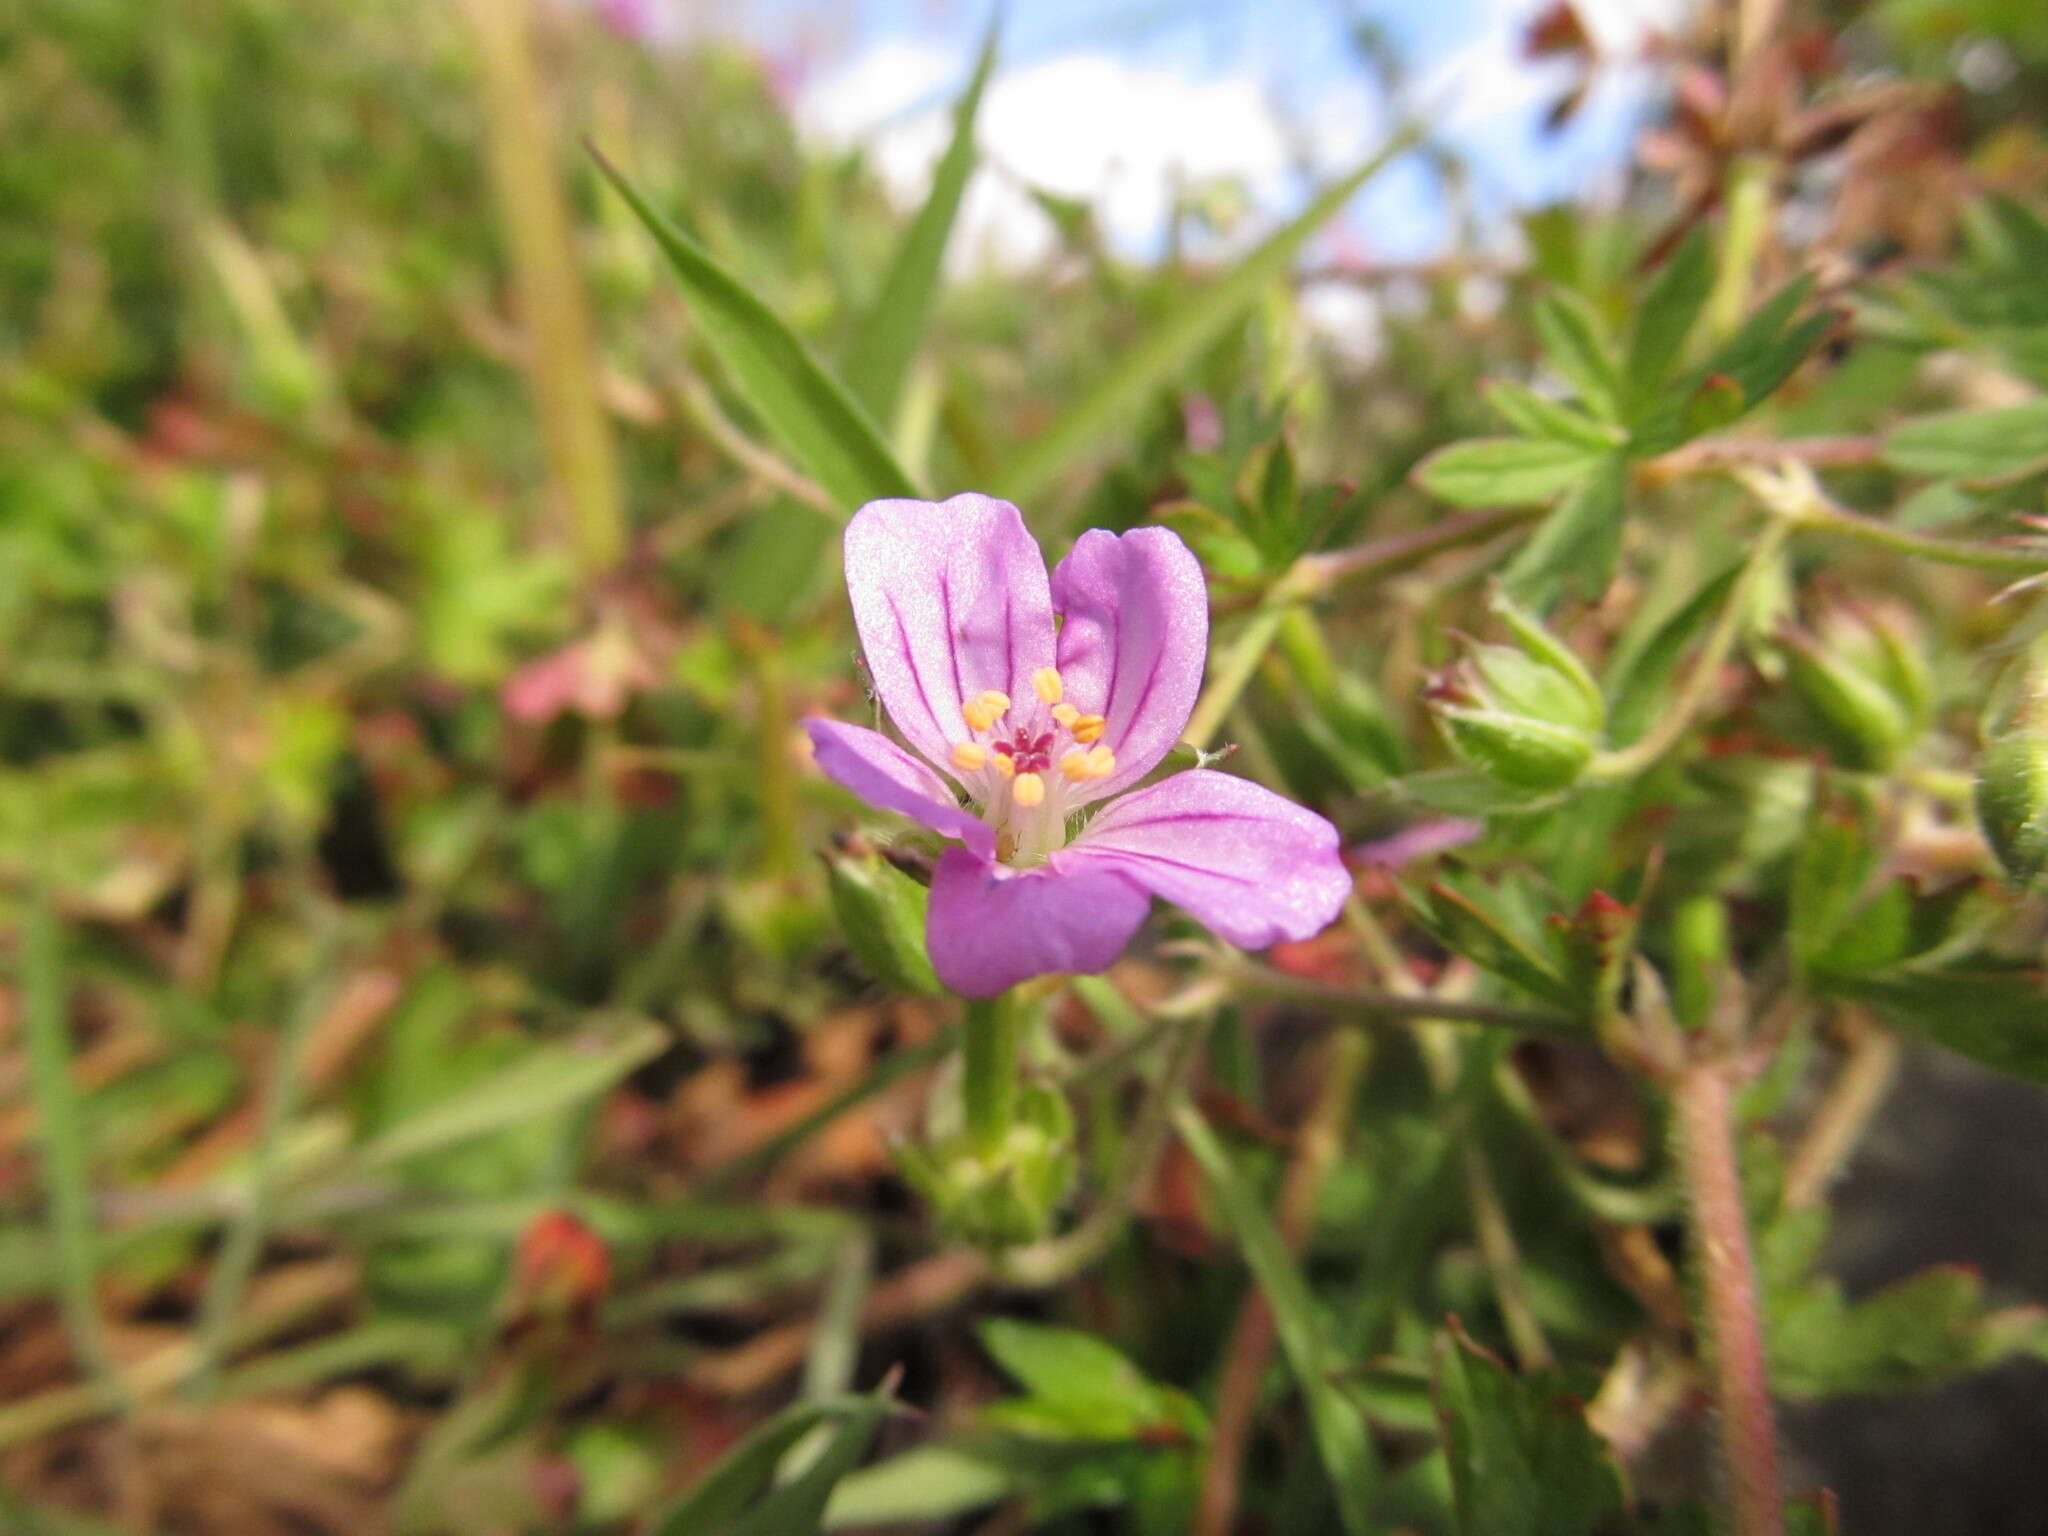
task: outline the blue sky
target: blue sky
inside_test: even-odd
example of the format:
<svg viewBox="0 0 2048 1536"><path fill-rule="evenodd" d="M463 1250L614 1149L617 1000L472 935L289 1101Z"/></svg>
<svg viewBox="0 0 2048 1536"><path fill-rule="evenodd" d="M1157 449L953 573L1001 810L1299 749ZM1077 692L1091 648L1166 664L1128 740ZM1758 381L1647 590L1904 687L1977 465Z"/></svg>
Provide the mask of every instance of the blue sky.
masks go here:
<svg viewBox="0 0 2048 1536"><path fill-rule="evenodd" d="M1437 105L1432 124L1467 156L1489 228L1505 229L1510 208L1594 193L1615 180L1646 102L1647 73L1626 64L1644 29L1682 13L1687 0L1581 0L1583 16L1616 57L1575 124L1558 136L1543 135L1538 124L1560 76L1518 59L1519 36L1542 0L1205 0L1177 5L1151 0L1013 0L1004 19L1003 65L983 114L983 144L991 165L968 210L982 254L1027 257L1035 251L1026 183L1094 200L1115 243L1137 256L1157 247L1170 182L1234 178L1252 194L1245 235L1296 206L1314 181L1370 154L1391 118L1347 35L1354 19L1367 19L1397 45L1418 96ZM953 0L756 0L739 25L759 46L800 65L799 113L817 134L866 145L907 200L944 140L946 106L966 75L988 13L984 5ZM1450 230L1441 193L1418 162L1387 172L1348 210L1328 243L1346 255L1386 261L1423 257L1442 249Z"/></svg>

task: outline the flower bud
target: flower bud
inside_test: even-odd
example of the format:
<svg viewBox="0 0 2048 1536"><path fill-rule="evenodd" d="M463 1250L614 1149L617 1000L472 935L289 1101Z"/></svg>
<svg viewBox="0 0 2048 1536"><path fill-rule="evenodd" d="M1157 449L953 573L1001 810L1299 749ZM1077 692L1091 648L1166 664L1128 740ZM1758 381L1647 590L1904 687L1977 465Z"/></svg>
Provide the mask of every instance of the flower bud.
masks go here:
<svg viewBox="0 0 2048 1536"><path fill-rule="evenodd" d="M1917 644L1917 625L1908 613L1896 607L1838 603L1824 612L1812 631L1790 628L1779 637L1788 678L1835 758L1847 768L1881 771L1891 766L1924 730L1932 709L1927 664Z"/></svg>
<svg viewBox="0 0 2048 1536"><path fill-rule="evenodd" d="M1979 762L1975 799L1979 821L1996 858L2016 885L2033 885L2048 871L2048 644L2037 644L2034 655L2013 668L1999 687L1984 721L1984 748Z"/></svg>
<svg viewBox="0 0 2048 1536"><path fill-rule="evenodd" d="M1455 751L1468 762L1507 783L1530 789L1559 789L1575 781L1599 748L1606 703L1584 666L1531 615L1500 597L1494 605L1513 633L1516 645L1478 644L1431 690L1430 706Z"/></svg>
<svg viewBox="0 0 2048 1536"><path fill-rule="evenodd" d="M875 852L831 854L826 859L830 898L848 948L875 982L892 993L931 996L941 990L927 954L925 934L926 889Z"/></svg>

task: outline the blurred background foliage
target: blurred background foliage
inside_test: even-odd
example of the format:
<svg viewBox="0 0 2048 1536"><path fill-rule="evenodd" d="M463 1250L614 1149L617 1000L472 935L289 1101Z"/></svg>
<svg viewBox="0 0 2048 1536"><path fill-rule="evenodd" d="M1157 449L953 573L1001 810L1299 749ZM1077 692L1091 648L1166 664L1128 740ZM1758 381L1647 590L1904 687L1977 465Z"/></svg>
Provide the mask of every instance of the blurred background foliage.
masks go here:
<svg viewBox="0 0 2048 1536"><path fill-rule="evenodd" d="M1714 1476L1663 1089L1616 1004L1693 1033L1763 1000L1738 1118L1775 1390L1795 1411L1794 1492L1834 1482L1857 1531L2034 1530L2042 1319L2041 1182L1968 1137L2041 1134L2035 1089L1949 1088L1954 1051L2019 1079L2048 1079L2037 844L2048 722L1985 700L2026 696L2041 614L2027 590L2048 467L2048 20L2026 0L1704 7L1643 58L1659 88L1622 195L1541 210L1400 267L1327 256L1311 240L1351 182L1266 231L1236 223L1229 188L1185 188L1156 259L1113 249L1084 205L1044 193L1058 245L1026 266L943 269L979 85L923 209L897 209L863 154L800 141L771 67L735 43L649 44L604 7L373 0L10 0L0 22L0 875L0 1525L10 1532L1027 1531L1695 1531ZM1202 720L1252 774L1327 812L1361 852L1353 921L1247 965L1170 919L1115 974L1053 995L1032 1070L1078 1117L1080 1189L1052 1246L995 1259L938 1231L890 1153L945 1088L953 1015L918 952L916 863L803 761L801 715L867 716L837 570L836 527L863 496L910 489L1014 494L1053 552L1079 527L1170 523L1208 567L1219 646ZM1839 1171L1877 1118L1876 1165L1984 1215L1929 1251L1913 1207ZM1528 49L1585 74L1615 65L1564 5L1531 17ZM1986 810L2004 881L1971 810L1982 732L2010 749L2014 817ZM1878 1108L1903 1061L1925 1142L1887 1155ZM1366 342L1314 323L1311 280L1362 296ZM1558 645L1589 662L1592 705L1556 716ZM1974 1410L1928 1388L2012 1360ZM1461 182L1425 115L1397 145ZM1789 458L1825 475L1824 504L1765 472ZM677 232L665 253L598 158ZM1509 1023L1432 1024L1423 992ZM1876 1393L1908 1393L1904 1421L1854 1416ZM1360 69L1388 64L1362 12Z"/></svg>

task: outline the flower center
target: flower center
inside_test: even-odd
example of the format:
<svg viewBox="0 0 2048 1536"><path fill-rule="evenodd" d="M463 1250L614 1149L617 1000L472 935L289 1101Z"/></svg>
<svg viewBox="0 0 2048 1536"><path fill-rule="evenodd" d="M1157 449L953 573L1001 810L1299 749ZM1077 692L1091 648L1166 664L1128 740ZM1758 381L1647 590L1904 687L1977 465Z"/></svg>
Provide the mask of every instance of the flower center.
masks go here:
<svg viewBox="0 0 2048 1536"><path fill-rule="evenodd" d="M1064 683L1057 669L1044 666L1032 675L1036 703L1017 707L999 690L986 690L960 706L968 737L954 744L949 756L981 815L997 832L997 857L1005 863L1021 866L1041 863L1066 842L1067 817L1079 807L1083 786L1112 774L1116 765L1113 749L1101 742L1106 723L1101 715L1085 714L1065 699Z"/></svg>

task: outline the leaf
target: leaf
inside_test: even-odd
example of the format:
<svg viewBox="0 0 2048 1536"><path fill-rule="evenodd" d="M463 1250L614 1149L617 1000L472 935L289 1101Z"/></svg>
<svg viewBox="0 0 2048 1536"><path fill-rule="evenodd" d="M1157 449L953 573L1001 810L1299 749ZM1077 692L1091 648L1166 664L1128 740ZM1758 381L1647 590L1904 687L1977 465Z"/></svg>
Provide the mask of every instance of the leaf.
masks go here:
<svg viewBox="0 0 2048 1536"><path fill-rule="evenodd" d="M2048 991L2039 970L1904 969L1873 976L1826 975L1817 983L1831 995L1866 1004L1894 1024L2008 1074L2038 1082L2048 1082Z"/></svg>
<svg viewBox="0 0 2048 1536"><path fill-rule="evenodd" d="M1611 449L1626 439L1613 425L1597 421L1572 405L1552 399L1522 385L1502 380L1489 380L1481 387L1487 400L1497 413L1526 437L1549 438L1595 450Z"/></svg>
<svg viewBox="0 0 2048 1536"><path fill-rule="evenodd" d="M1604 1530L1621 1505L1621 1486L1605 1445L1586 1422L1581 1403L1564 1393L1551 1376L1518 1377L1456 1329L1439 1336L1435 1353L1436 1389L1461 1536L1572 1536Z"/></svg>
<svg viewBox="0 0 2048 1536"><path fill-rule="evenodd" d="M1542 521L1502 574L1504 589L1518 601L1540 611L1552 607L1568 591L1590 596L1604 589L1619 557L1628 463L1620 453L1611 454Z"/></svg>
<svg viewBox="0 0 2048 1536"><path fill-rule="evenodd" d="M961 1448L937 1444L922 1446L847 1475L835 1489L826 1509L825 1529L868 1529L878 1526L946 1521L1009 1497L1018 1487L1018 1477L995 1462Z"/></svg>
<svg viewBox="0 0 2048 1536"><path fill-rule="evenodd" d="M845 372L849 389L876 421L886 424L892 419L904 378L925 331L940 286L943 257L966 187L977 165L975 127L981 100L995 63L1001 10L993 11L973 75L955 110L953 139L935 168L926 200L907 230L849 351Z"/></svg>
<svg viewBox="0 0 2048 1536"><path fill-rule="evenodd" d="M1079 1330L1029 1324L1002 1317L984 1320L978 1329L984 1347L1028 1392L1042 1422L1049 1419L1078 1437L1102 1439L1133 1438L1176 1417L1168 1392L1146 1378L1126 1356L1107 1343Z"/></svg>
<svg viewBox="0 0 2048 1536"><path fill-rule="evenodd" d="M1884 456L1891 465L1906 472L1967 481L1993 480L2030 472L2048 465L2048 396L2010 407L1946 413L1919 418L1893 429L1884 440Z"/></svg>
<svg viewBox="0 0 2048 1536"><path fill-rule="evenodd" d="M998 478L1002 494L1023 504L1052 485L1071 465L1137 411L1155 390L1172 381L1222 330L1249 309L1268 287L1283 276L1303 244L1381 170L1413 145L1421 130L1413 124L1396 133L1379 152L1348 173L1329 183L1296 218L1266 239L1222 277L1171 310L1155 329L1120 350L1117 361L1070 407L1015 457Z"/></svg>
<svg viewBox="0 0 2048 1536"><path fill-rule="evenodd" d="M806 1536L820 1529L833 1487L865 1454L892 1403L886 1392L855 1398L835 1398L794 1405L752 1431L692 1489L651 1523L649 1536ZM774 1476L789 1451L821 1424L836 1426L824 1449L800 1475L777 1487Z"/></svg>
<svg viewBox="0 0 2048 1536"><path fill-rule="evenodd" d="M773 311L664 215L601 154L596 155L601 170L661 248L689 298L699 331L764 425L847 511L872 498L918 495L914 480L897 462L866 414Z"/></svg>
<svg viewBox="0 0 2048 1536"><path fill-rule="evenodd" d="M521 1126L572 1107L609 1089L664 1048L667 1041L661 1030L651 1027L635 1029L620 1039L594 1045L589 1042L535 1046L513 1064L394 1125L358 1149L352 1161L364 1171L395 1165L425 1153L513 1126Z"/></svg>
<svg viewBox="0 0 2048 1536"><path fill-rule="evenodd" d="M1813 1278L1788 1295L1774 1299L1768 1315L1768 1339L1773 1389L1791 1399L1810 1399L1904 1391L1934 1386L1986 1368L2015 1354L2048 1355L2048 1315L2033 1307L1986 1311L1981 1277L1959 1266L1943 1266L1909 1276L1852 1305L1844 1300L1839 1284L1829 1277Z"/></svg>
<svg viewBox="0 0 2048 1536"><path fill-rule="evenodd" d="M1625 367L1628 413L1633 420L1649 409L1680 355L1711 290L1714 275L1711 248L1704 226L1696 226L1665 264L1644 295L1638 308Z"/></svg>
<svg viewBox="0 0 2048 1536"><path fill-rule="evenodd" d="M1836 323L1836 315L1824 310L1795 323L1791 319L1813 290L1812 276L1801 276L1781 289L1754 312L1735 333L1701 365L1667 386L1633 431L1632 452L1644 457L1664 452L1700 432L1727 425L1775 391Z"/></svg>
<svg viewBox="0 0 2048 1536"><path fill-rule="evenodd" d="M1243 1181L1208 1124L1191 1106L1180 1105L1174 1117L1182 1141L1201 1167L1219 1207L1271 1309L1282 1351L1303 1393L1317 1450L1333 1490L1343 1527L1352 1536L1367 1536L1373 1529L1371 1506L1379 1469L1365 1419L1334 1383L1333 1374L1344 1364L1329 1341L1306 1282L1286 1248L1262 1199Z"/></svg>
<svg viewBox="0 0 2048 1536"><path fill-rule="evenodd" d="M1546 504L1584 479L1599 461L1599 455L1585 446L1552 438L1500 437L1474 439L1451 444L1428 455L1414 468L1413 477L1420 486L1442 500L1461 506Z"/></svg>
<svg viewBox="0 0 2048 1536"><path fill-rule="evenodd" d="M1544 345L1545 360L1578 391L1579 397L1596 416L1611 421L1620 419L1620 406L1624 385L1603 326L1589 305L1575 293L1557 289L1537 302L1534 320Z"/></svg>

